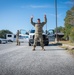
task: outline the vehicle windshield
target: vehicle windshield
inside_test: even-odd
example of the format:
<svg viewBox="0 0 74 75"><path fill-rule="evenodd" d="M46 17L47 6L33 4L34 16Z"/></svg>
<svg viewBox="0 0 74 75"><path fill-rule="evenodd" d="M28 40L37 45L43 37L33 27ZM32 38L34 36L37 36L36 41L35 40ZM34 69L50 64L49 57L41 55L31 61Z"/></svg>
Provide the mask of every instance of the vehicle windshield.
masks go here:
<svg viewBox="0 0 74 75"><path fill-rule="evenodd" d="M35 30L31 30L30 33L35 33Z"/></svg>
<svg viewBox="0 0 74 75"><path fill-rule="evenodd" d="M31 30L30 33L35 33L35 30ZM45 32L43 31L42 31L43 33Z"/></svg>

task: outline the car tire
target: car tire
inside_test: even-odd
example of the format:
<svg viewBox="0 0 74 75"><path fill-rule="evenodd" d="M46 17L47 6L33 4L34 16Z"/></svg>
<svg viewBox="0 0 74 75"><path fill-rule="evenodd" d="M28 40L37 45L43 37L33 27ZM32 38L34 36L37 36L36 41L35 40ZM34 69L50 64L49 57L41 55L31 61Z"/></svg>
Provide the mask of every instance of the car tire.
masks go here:
<svg viewBox="0 0 74 75"><path fill-rule="evenodd" d="M29 45L30 46L31 46L30 42Z"/></svg>
<svg viewBox="0 0 74 75"><path fill-rule="evenodd" d="M48 42L47 44L44 45L47 46L48 46Z"/></svg>
<svg viewBox="0 0 74 75"><path fill-rule="evenodd" d="M48 47L48 44L47 45Z"/></svg>

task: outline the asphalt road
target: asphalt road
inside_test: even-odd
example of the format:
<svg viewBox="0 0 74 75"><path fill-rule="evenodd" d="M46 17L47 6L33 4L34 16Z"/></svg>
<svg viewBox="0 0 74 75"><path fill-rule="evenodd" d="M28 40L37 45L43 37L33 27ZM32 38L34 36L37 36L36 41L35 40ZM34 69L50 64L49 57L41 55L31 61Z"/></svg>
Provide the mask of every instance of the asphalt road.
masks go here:
<svg viewBox="0 0 74 75"><path fill-rule="evenodd" d="M36 47L36 51L32 51L32 46L29 47L27 43L21 44L21 46L16 46L16 44L14 43L10 43L12 44L0 44L0 75L74 75L74 57L68 53L67 52L67 51L63 49L58 46L51 45L47 46L45 46L46 51L42 51L40 46L38 46Z"/></svg>

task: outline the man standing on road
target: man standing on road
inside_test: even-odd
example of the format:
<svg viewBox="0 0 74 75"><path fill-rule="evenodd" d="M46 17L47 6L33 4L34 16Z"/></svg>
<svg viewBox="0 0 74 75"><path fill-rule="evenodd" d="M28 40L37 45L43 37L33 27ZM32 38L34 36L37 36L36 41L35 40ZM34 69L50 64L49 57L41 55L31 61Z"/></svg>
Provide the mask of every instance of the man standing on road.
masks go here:
<svg viewBox="0 0 74 75"><path fill-rule="evenodd" d="M44 49L43 38L42 34L43 32L43 26L47 23L47 19L45 14L44 16L44 22L41 23L39 18L37 19L37 23L33 22L33 15L31 18L31 23L35 28L35 34L33 47L33 51L35 51L35 48L37 44L37 40L39 39L40 41L40 45L41 43L42 50L46 50Z"/></svg>
<svg viewBox="0 0 74 75"><path fill-rule="evenodd" d="M20 33L18 29L16 35L16 40L17 44L15 45L20 45L19 38L19 33Z"/></svg>

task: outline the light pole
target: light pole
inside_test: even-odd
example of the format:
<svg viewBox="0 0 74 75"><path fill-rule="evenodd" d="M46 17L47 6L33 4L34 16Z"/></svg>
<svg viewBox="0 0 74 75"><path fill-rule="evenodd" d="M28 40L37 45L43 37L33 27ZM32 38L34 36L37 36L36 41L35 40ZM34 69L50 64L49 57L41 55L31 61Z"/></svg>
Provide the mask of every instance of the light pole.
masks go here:
<svg viewBox="0 0 74 75"><path fill-rule="evenodd" d="M47 22L46 24L46 35L47 33Z"/></svg>
<svg viewBox="0 0 74 75"><path fill-rule="evenodd" d="M55 0L55 14L56 26L56 43L58 43L57 34L57 0Z"/></svg>

